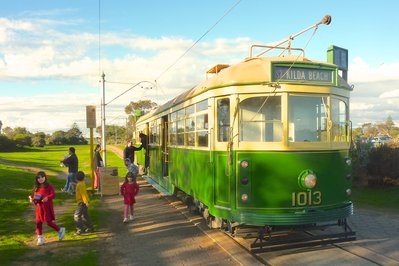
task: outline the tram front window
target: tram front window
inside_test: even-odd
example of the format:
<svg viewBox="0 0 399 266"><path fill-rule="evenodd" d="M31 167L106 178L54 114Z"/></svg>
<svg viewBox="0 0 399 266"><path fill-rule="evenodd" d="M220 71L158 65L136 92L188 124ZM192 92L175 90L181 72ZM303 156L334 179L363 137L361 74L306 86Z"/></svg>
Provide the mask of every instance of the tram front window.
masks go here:
<svg viewBox="0 0 399 266"><path fill-rule="evenodd" d="M240 102L239 106L240 112L240 130L239 135L241 141L264 142L281 142L283 137L283 125L281 119L281 96L265 96L263 97L255 97L246 99Z"/></svg>
<svg viewBox="0 0 399 266"><path fill-rule="evenodd" d="M325 96L289 96L289 105L288 109L289 123L289 142L327 142L327 97Z"/></svg>
<svg viewBox="0 0 399 266"><path fill-rule="evenodd" d="M344 101L337 99L333 98L332 100L331 98L331 113L332 127L331 131L332 135L332 141L335 142L344 142L348 141L347 134L348 109L347 106Z"/></svg>

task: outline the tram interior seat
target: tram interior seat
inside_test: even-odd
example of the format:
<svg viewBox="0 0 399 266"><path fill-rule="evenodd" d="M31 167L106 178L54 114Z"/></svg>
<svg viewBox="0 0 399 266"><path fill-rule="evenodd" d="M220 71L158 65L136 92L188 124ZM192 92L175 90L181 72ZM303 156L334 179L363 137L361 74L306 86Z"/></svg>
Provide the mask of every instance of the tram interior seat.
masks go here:
<svg viewBox="0 0 399 266"><path fill-rule="evenodd" d="M263 121L252 121L242 122L241 127L241 141L265 142L281 142L283 134L283 123L279 120L273 120L267 121L261 120Z"/></svg>

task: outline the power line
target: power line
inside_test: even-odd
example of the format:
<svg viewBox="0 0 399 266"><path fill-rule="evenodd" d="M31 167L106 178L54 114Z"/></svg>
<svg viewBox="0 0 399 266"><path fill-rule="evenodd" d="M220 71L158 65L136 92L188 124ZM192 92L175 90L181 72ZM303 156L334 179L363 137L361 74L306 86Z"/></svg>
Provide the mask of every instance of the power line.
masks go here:
<svg viewBox="0 0 399 266"><path fill-rule="evenodd" d="M159 79L168 71L175 65L177 64L177 62L181 60L195 45L203 38L225 17L238 5L241 0L238 0L220 19L210 28L190 47L179 57L166 69L155 79L156 81Z"/></svg>

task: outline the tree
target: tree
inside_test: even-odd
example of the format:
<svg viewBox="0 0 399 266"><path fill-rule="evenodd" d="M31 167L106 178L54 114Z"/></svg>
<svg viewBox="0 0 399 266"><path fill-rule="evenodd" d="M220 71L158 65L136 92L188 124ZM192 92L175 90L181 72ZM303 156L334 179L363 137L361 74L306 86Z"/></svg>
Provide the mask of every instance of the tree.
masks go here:
<svg viewBox="0 0 399 266"><path fill-rule="evenodd" d="M4 135L9 139L12 139L10 140L14 139L14 130L10 127L5 127L3 130Z"/></svg>
<svg viewBox="0 0 399 266"><path fill-rule="evenodd" d="M24 146L32 146L32 140L31 136L30 136L26 134L19 133L15 135L14 139L17 145Z"/></svg>
<svg viewBox="0 0 399 266"><path fill-rule="evenodd" d="M50 142L50 144L59 145L66 144L66 141L65 132L61 130L59 130L54 132L53 133Z"/></svg>
<svg viewBox="0 0 399 266"><path fill-rule="evenodd" d="M390 130L395 126L393 125L395 125L391 116L389 115L387 118L385 123L389 131Z"/></svg>
<svg viewBox="0 0 399 266"><path fill-rule="evenodd" d="M33 133L32 140L32 145L36 147L44 147L46 143L46 134L43 132L38 132L34 134Z"/></svg>
<svg viewBox="0 0 399 266"><path fill-rule="evenodd" d="M16 147L15 141L12 140L8 138L4 135L0 135L0 151L4 152L5 151L15 151Z"/></svg>
<svg viewBox="0 0 399 266"><path fill-rule="evenodd" d="M1 135L1 131L3 124L1 120L0 119L0 133Z"/></svg>
<svg viewBox="0 0 399 266"><path fill-rule="evenodd" d="M107 144L117 144L124 143L126 139L126 127L122 126L112 125L107 125L106 128L106 138ZM99 127L96 128L96 132L100 134L102 133L102 129L100 125Z"/></svg>
<svg viewBox="0 0 399 266"><path fill-rule="evenodd" d="M149 111L158 106L158 104L149 100L141 100L137 102L130 102L125 108L125 113L129 115L130 115L137 111L141 110L145 113L149 112Z"/></svg>
<svg viewBox="0 0 399 266"><path fill-rule="evenodd" d="M72 127L65 133L65 137L68 144L87 144L87 142L79 128L77 124L75 123L73 123Z"/></svg>
<svg viewBox="0 0 399 266"><path fill-rule="evenodd" d="M158 106L158 104L149 100L141 100L137 102L130 102L125 108L125 113L128 114L128 122L126 126L127 128L127 139L131 139L132 135L132 131L136 130L135 129L137 117L146 113L150 111ZM131 128L131 130L128 129Z"/></svg>

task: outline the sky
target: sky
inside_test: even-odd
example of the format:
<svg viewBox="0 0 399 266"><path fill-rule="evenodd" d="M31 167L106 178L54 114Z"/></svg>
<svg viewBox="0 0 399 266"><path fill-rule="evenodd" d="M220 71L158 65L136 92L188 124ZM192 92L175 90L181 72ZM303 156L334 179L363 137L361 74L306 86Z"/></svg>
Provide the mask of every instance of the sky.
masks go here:
<svg viewBox="0 0 399 266"><path fill-rule="evenodd" d="M0 13L0 119L4 127L24 127L32 133L41 132L51 133L57 130L68 130L75 122L85 135L88 131L86 124L86 106L95 105L97 110L97 125L101 125L100 108L104 92L105 98L106 124L125 125L127 115L123 110L130 102L149 99L157 103L162 104L206 79L206 71L217 64L235 64L249 56L249 49L252 44L273 44L317 23L327 14L332 15L331 25L320 25L315 33L311 30L295 38L292 43L293 47L305 48L305 57L325 62L328 46L335 45L349 50L349 62L348 81L355 87L351 93L351 118L354 128L366 123L384 122L389 115L399 126L399 67L398 30L399 22L396 18L399 2L395 0L372 1L316 0L295 1L237 0L202 1L164 0L143 1L101 0L72 1L68 0L16 0L2 2ZM102 73L106 76L102 84Z"/></svg>

